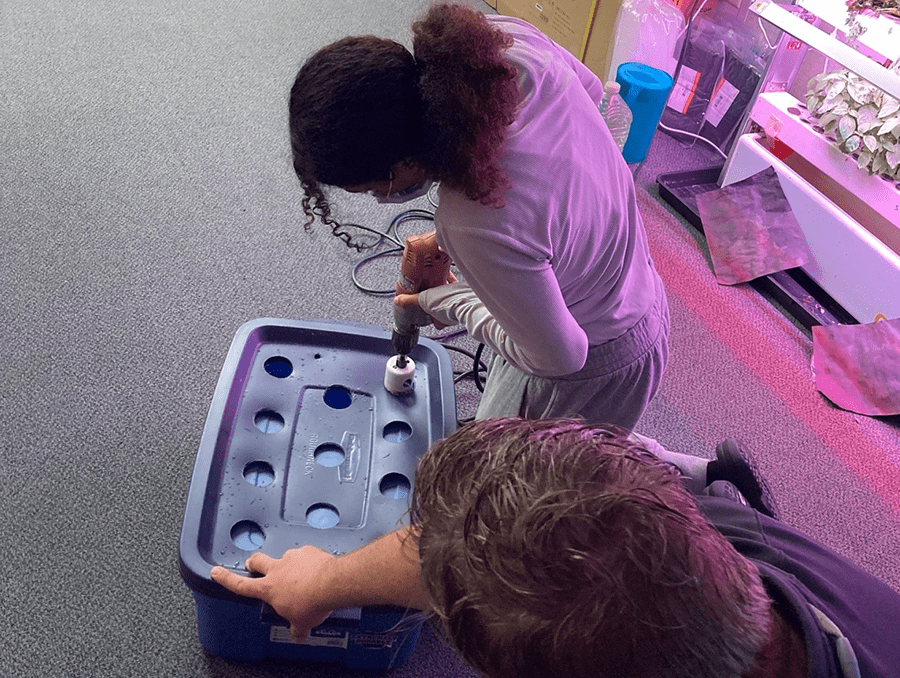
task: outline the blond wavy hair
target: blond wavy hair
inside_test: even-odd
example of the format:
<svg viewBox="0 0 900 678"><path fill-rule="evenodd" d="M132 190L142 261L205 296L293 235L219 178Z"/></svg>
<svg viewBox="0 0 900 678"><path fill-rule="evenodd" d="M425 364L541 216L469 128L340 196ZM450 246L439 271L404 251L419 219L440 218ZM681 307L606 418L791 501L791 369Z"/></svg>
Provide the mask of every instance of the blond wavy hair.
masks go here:
<svg viewBox="0 0 900 678"><path fill-rule="evenodd" d="M425 583L439 617L460 653L475 667L489 677L546 678L648 677L659 678L739 678L749 671L770 634L770 604L756 567L742 556L707 521L673 469L628 440L624 432L571 420L502 419L473 422L437 444L422 459L417 473L412 512Z"/></svg>

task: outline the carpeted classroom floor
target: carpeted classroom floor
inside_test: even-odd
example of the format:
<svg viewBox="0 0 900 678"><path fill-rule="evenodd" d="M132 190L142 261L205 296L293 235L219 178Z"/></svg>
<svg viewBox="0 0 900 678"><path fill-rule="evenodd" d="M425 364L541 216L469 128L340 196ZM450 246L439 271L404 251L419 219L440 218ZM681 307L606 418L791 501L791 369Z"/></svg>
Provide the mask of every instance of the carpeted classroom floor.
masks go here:
<svg viewBox="0 0 900 678"><path fill-rule="evenodd" d="M178 571L178 540L195 454L219 373L236 329L252 318L337 319L388 327L390 299L361 293L349 273L362 256L349 250L320 225L304 231L300 188L291 168L287 138L286 96L298 64L315 49L346 34L373 33L408 41L408 24L427 4L425 0L210 2L78 0L71 2L8 0L0 6L0 406L1 511L7 556L0 561L0 675L18 678L152 676L213 678L368 675L329 666L234 662L205 654L198 643L193 600ZM900 589L900 435L897 421L860 417L836 409L814 390L811 372L809 334L751 288L716 285L702 239L657 198L654 181L660 172L715 163L715 157L659 134L636 181L654 258L667 286L672 310L671 363L660 393L640 427L673 449L711 457L716 443L731 435L750 444L777 495L784 519ZM473 676L433 630L427 627L409 663L396 676ZM384 228L398 211L349 194L339 199L338 218ZM392 287L398 260L386 258L363 268L362 277L374 286ZM457 393L460 417L472 414L478 391L464 382ZM460 354L453 361L462 369L469 360ZM450 342L473 349L465 337Z"/></svg>

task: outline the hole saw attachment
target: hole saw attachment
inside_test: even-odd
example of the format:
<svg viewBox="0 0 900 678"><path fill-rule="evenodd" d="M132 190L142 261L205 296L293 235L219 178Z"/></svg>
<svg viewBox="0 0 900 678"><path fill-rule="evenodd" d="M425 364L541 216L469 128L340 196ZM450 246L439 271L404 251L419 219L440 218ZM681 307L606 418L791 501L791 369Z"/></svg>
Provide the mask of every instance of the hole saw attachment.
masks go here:
<svg viewBox="0 0 900 678"><path fill-rule="evenodd" d="M436 234L434 230L427 233L412 235L406 238L401 261L401 271L396 287L397 294L414 294L429 288L445 284L449 279L451 262L449 255L441 249L436 240ZM393 310L392 345L395 353L387 362L384 383L389 392L399 395L411 391L414 387L415 363L409 356L419 340L419 328L432 323L430 316L417 305L412 307L402 307L394 303Z"/></svg>

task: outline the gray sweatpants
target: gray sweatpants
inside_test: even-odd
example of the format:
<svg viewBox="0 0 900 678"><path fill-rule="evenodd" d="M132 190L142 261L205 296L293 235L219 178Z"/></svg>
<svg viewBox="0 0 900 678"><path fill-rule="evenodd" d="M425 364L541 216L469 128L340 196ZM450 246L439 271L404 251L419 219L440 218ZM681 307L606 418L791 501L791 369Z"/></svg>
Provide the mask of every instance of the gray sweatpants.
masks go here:
<svg viewBox="0 0 900 678"><path fill-rule="evenodd" d="M590 423L614 424L632 431L660 386L668 358L668 340L670 325L669 308L662 281L657 277L657 298L650 310L634 327L618 338L589 348L586 364L579 372L559 377L542 377L529 374L513 366L501 356L495 354L491 361L483 395L475 415L476 419L517 416L534 419L565 417L580 417ZM653 439L633 433L633 437L656 455L678 467L685 476L686 485L693 491L700 491L706 484L706 460L696 456L670 452Z"/></svg>
<svg viewBox="0 0 900 678"><path fill-rule="evenodd" d="M591 423L615 424L629 430L633 429L658 389L668 360L669 310L662 282L658 279L656 301L644 318L622 336L602 344L590 347L585 366L576 373L559 377L542 377L529 374L511 365L498 354L493 357L483 395L475 419L515 416L537 419L578 416Z"/></svg>

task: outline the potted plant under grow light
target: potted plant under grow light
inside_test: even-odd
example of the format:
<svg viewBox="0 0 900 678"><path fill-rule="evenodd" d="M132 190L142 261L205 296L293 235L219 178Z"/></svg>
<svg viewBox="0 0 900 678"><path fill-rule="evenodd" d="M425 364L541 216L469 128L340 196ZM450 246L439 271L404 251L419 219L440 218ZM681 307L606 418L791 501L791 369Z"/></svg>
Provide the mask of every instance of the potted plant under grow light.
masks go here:
<svg viewBox="0 0 900 678"><path fill-rule="evenodd" d="M856 156L859 169L866 168L870 175L878 174L900 179L900 101L884 92L859 76L846 69L815 76L809 81L806 104L811 114L818 117L818 123L828 135L834 135L836 144L841 151Z"/></svg>

